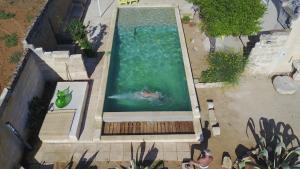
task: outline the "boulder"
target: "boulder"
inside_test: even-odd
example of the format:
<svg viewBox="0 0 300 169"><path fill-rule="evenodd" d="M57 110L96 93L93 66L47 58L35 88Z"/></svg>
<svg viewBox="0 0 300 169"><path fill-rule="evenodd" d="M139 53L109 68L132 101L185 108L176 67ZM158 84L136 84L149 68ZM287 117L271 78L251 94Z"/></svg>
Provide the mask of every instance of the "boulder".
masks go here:
<svg viewBox="0 0 300 169"><path fill-rule="evenodd" d="M295 70L300 72L300 59L298 60L294 60L292 64L293 64L294 69L297 69Z"/></svg>
<svg viewBox="0 0 300 169"><path fill-rule="evenodd" d="M293 79L297 81L300 81L300 70L298 71L296 71L293 75Z"/></svg>
<svg viewBox="0 0 300 169"><path fill-rule="evenodd" d="M273 81L273 85L276 91L281 94L294 94L296 92L297 88L295 81L290 77L288 76L276 76Z"/></svg>

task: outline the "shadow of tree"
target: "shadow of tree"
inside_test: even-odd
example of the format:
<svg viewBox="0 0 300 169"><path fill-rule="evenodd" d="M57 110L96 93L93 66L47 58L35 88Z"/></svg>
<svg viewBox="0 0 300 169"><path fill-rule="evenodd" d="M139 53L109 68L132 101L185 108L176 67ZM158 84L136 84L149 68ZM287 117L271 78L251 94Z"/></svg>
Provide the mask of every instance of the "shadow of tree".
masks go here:
<svg viewBox="0 0 300 169"><path fill-rule="evenodd" d="M92 164L97 155L99 151L98 151L95 153L89 158L87 158L85 157L88 151L87 149L81 156L76 166L75 165L75 169L97 169L97 166L93 165ZM65 167L65 168L70 169L72 169L74 164L73 155L70 160L66 166Z"/></svg>
<svg viewBox="0 0 300 169"><path fill-rule="evenodd" d="M265 139L265 143L268 148L269 151L271 152L270 157L271 157L275 156L271 154L275 153L274 152L278 143L277 144L276 139L273 138L277 136L282 136L283 142L285 144L286 148L290 150L294 149L300 145L299 139L295 134L292 128L289 124L285 124L284 122L278 122L276 123L274 119L268 119L262 116L259 120L259 129L258 127L259 132L257 134L256 129L256 127L253 119L249 117L246 128L246 133L249 138L249 131L250 131L257 145L253 148L249 149L241 144L236 147L236 151L235 151L238 158L239 159L241 159L247 155L251 154L250 150L251 151L254 150L260 146L261 142L261 137Z"/></svg>
<svg viewBox="0 0 300 169"><path fill-rule="evenodd" d="M146 143L144 142L142 142L138 147L135 154L135 159L134 156L134 151L132 143L131 144L131 161L135 162L135 166L136 165L138 169L141 168L149 167L151 169L159 169L164 168L164 164L162 160L156 161L156 160L158 153L159 150L155 147L155 143L153 143L150 149L146 152Z"/></svg>

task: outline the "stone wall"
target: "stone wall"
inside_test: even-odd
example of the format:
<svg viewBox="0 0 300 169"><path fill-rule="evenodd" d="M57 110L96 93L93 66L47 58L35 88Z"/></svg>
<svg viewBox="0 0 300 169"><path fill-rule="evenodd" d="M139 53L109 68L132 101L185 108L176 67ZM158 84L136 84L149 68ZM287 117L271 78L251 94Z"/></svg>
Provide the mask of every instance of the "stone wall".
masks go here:
<svg viewBox="0 0 300 169"><path fill-rule="evenodd" d="M80 54L69 55L69 51L61 51L45 52L44 53L42 49L36 49L35 53L38 53L39 57L37 58L39 66L43 72L44 76L45 76L46 80L50 81L67 80L85 80L89 79L87 73L83 60L82 55Z"/></svg>
<svg viewBox="0 0 300 169"><path fill-rule="evenodd" d="M41 12L41 13L36 19L32 26L30 28L23 43L24 43L24 48L29 48L33 50L36 48L42 47L45 51L49 51L54 50L56 49L58 44L57 45L56 34L59 32L70 7L72 0L48 0Z"/></svg>
<svg viewBox="0 0 300 169"><path fill-rule="evenodd" d="M295 20L292 24L291 30L278 32L272 32L268 34L262 34L260 37L260 41L256 43L255 47L252 50L249 57L248 72L252 74L260 74L271 75L291 72L292 68L292 62L295 60L300 59L300 50L299 46L300 42L300 19Z"/></svg>
<svg viewBox="0 0 300 169"><path fill-rule="evenodd" d="M273 73L278 65L281 57L285 57L285 53L284 52L283 47L286 42L288 38L288 32L273 32L275 33L267 34L262 34L260 37L260 41L256 43L254 48L252 50L249 57L249 63L247 69L249 73L254 74L262 74L269 75Z"/></svg>
<svg viewBox="0 0 300 169"><path fill-rule="evenodd" d="M37 64L34 58L34 53L29 51L25 56L25 58L17 70L15 75L12 81L11 85L6 88L1 95L2 101L0 101L0 138L0 160L1 168L6 169L10 169L17 166L22 154L23 149L23 145L11 131L5 126L5 122L10 122L18 131L22 137L26 137L25 130L26 123L28 116L28 102L35 96L39 96L42 94L45 82L42 73Z"/></svg>

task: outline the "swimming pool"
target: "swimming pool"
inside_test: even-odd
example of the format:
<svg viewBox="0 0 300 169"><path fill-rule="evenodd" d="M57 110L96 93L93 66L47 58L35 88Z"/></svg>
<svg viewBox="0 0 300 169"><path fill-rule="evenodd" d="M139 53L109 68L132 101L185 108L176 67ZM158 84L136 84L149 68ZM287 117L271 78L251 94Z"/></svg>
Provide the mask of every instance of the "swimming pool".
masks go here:
<svg viewBox="0 0 300 169"><path fill-rule="evenodd" d="M156 115L152 112L184 112L181 114L187 114L192 120L192 113L191 102L184 64L180 39L178 29L178 25L174 7L140 7L134 8L130 7L128 8L119 8L117 14L111 52L109 62L109 67L105 94L103 111L112 113L117 112L148 112L147 114ZM143 93L151 93L156 97L145 97Z"/></svg>

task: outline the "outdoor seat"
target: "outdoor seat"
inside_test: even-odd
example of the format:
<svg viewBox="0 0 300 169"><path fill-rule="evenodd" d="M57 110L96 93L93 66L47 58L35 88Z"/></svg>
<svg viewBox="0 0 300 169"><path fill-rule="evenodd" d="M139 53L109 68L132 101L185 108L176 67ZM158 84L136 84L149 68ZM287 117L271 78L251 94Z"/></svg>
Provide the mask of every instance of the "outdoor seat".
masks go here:
<svg viewBox="0 0 300 169"><path fill-rule="evenodd" d="M215 115L214 105L212 100L208 100L207 102L208 106L208 110L209 124L212 131L213 136L221 135L220 134L220 127L217 119Z"/></svg>
<svg viewBox="0 0 300 169"><path fill-rule="evenodd" d="M119 5L127 5L128 4L128 0L119 0L118 3L119 1Z"/></svg>

